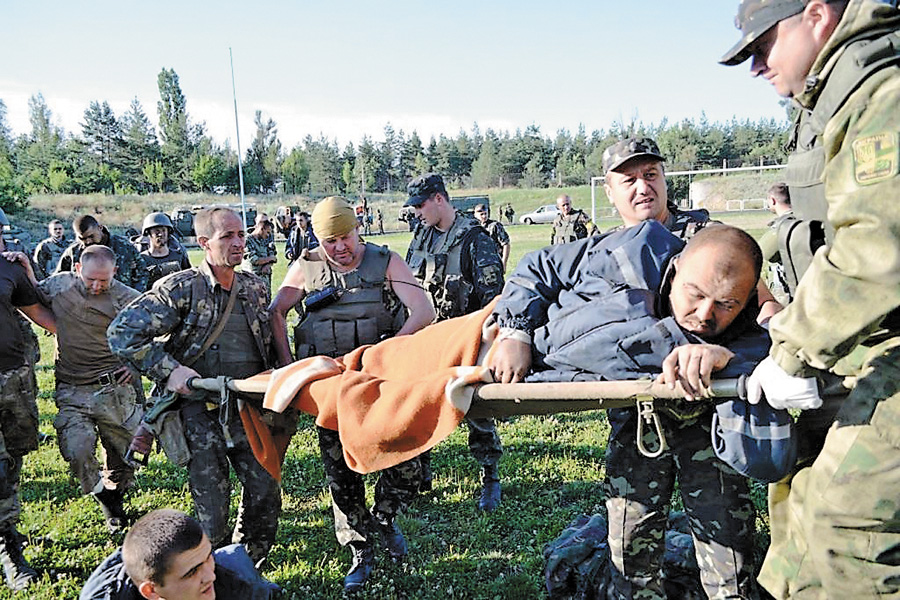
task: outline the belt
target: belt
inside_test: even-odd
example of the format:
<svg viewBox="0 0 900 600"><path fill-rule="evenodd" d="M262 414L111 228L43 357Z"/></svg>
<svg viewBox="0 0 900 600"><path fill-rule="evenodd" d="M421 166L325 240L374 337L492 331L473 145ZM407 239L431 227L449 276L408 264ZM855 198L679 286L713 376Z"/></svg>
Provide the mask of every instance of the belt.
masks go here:
<svg viewBox="0 0 900 600"><path fill-rule="evenodd" d="M85 385L112 386L117 384L117 379L114 372L109 372L101 375L95 380Z"/></svg>

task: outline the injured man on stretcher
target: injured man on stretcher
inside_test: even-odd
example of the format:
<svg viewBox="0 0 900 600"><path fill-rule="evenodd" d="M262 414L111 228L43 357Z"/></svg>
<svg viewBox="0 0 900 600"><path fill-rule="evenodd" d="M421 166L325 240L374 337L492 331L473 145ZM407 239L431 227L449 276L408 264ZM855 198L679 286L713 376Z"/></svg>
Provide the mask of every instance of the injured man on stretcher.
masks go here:
<svg viewBox="0 0 900 600"><path fill-rule="evenodd" d="M500 297L481 311L428 326L418 332L354 350L339 359L318 356L300 360L270 374L263 407L280 412L291 406L315 416L317 425L339 431L349 467L365 474L411 459L446 438L469 411L476 386L490 382L625 380L655 378L671 386L681 384L686 398L665 403L659 416L679 421L712 415L713 403L701 399L712 377L732 377L750 372L769 350L768 334L756 324L755 286L761 269L761 253L754 239L738 228L714 224L698 232L687 244L653 220L612 234L539 250L522 258ZM279 472L279 455L267 430L252 410L243 419L260 462L270 471Z"/></svg>

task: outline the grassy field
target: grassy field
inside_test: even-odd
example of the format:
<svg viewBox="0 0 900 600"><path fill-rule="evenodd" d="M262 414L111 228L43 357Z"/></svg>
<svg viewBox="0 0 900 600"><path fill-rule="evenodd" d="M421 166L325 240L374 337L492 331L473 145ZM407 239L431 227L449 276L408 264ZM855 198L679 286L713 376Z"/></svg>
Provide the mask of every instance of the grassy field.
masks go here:
<svg viewBox="0 0 900 600"><path fill-rule="evenodd" d="M475 501L479 488L478 469L467 448L465 428L461 428L434 450L434 491L418 499L399 520L410 543L410 557L397 566L379 554L376 571L360 599L518 599L544 597L542 547L579 514L602 511L603 456L608 428L603 412L545 417L521 417L498 425L505 451L501 464L503 504L489 516L476 511ZM38 369L41 430L52 438L25 459L20 495L24 505L19 528L30 539L24 555L44 576L24 597L39 599L76 598L86 575L122 541L108 536L94 499L82 497L58 450L52 424L56 411L53 401L52 338L40 333L43 359ZM335 599L343 597L341 582L350 562L349 552L339 547L334 538L332 517L311 418L305 417L287 455L283 489L284 506L278 538L265 575L288 590L288 597L300 599ZM148 467L138 473L136 487L127 495L126 508L135 516L166 505L191 512L186 472L166 462L162 455L154 454ZM509 227L512 244L510 271L524 253L547 243L550 225ZM717 217L736 224L758 236L768 219L762 212ZM755 488L758 509L758 547L765 548L767 527L763 487ZM404 254L410 236L406 232L370 238ZM273 281L280 282L284 275L284 262L278 262ZM0 599L14 597L6 588L0 590ZM369 476L369 499L374 478ZM232 517L238 508L234 498Z"/></svg>

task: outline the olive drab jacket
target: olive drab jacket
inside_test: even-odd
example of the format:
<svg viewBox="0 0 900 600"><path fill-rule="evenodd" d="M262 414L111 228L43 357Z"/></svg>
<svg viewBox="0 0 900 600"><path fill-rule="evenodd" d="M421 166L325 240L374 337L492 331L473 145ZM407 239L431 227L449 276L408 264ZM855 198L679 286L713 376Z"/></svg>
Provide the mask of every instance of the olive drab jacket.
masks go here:
<svg viewBox="0 0 900 600"><path fill-rule="evenodd" d="M811 258L791 304L771 320L772 357L787 373L812 376L814 369L827 369L879 330L888 336L900 334L900 207L900 73L900 10L878 0L851 0L838 26L812 66L806 91L795 98L800 110L793 134L794 148L784 175L790 188L794 213L803 221L820 224L822 246Z"/></svg>

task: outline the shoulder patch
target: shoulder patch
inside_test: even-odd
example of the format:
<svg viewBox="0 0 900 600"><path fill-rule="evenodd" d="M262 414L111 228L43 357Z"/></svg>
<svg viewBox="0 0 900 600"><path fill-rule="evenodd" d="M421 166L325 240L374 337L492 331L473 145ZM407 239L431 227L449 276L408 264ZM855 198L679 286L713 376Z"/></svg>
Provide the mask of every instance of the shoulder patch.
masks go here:
<svg viewBox="0 0 900 600"><path fill-rule="evenodd" d="M854 173L856 181L861 185L874 184L891 178L897 175L900 164L900 145L897 132L887 132L855 140L852 144L854 163Z"/></svg>

